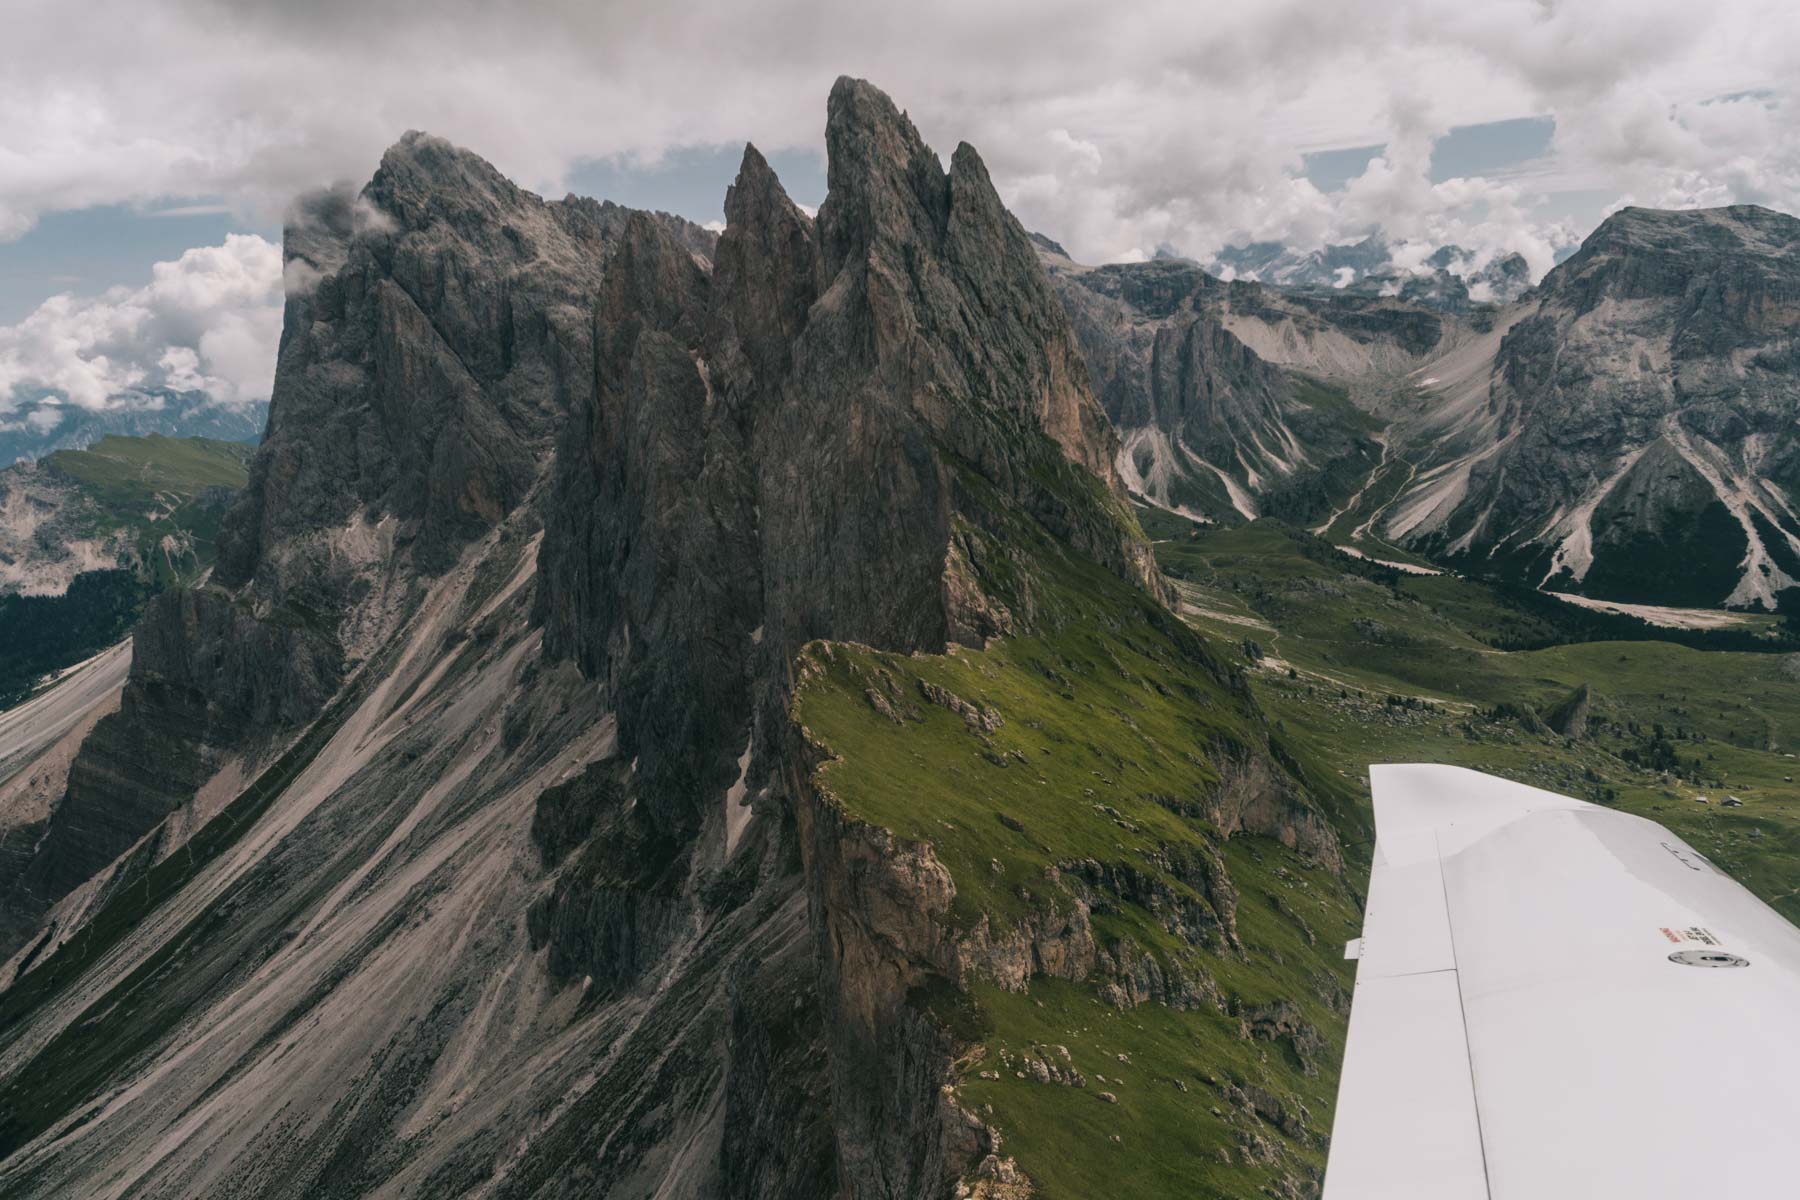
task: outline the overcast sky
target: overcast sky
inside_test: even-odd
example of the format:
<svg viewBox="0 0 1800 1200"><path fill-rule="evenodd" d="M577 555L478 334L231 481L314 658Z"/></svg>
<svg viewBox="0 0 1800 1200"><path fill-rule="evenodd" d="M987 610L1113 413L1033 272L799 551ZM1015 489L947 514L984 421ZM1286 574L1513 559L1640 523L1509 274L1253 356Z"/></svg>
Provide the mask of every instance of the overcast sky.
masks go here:
<svg viewBox="0 0 1800 1200"><path fill-rule="evenodd" d="M527 187L555 196L571 189L714 221L745 139L767 152L798 201L822 199L824 98L835 75L860 74L887 90L946 158L960 139L975 144L1019 217L1089 262L1144 257L1165 243L1197 258L1244 240L1281 240L1303 250L1380 231L1403 248L1455 243L1484 256L1517 249L1539 274L1612 208L1625 203L1678 207L1749 202L1800 212L1800 6L1785 0L1378 0L1132 3L744 0L541 0L506 4L460 0L5 0L0 57L0 423L49 389L55 403L101 406L122 388L201 386L228 403L266 397L279 325L279 217L294 192L338 179L367 179L384 147L409 127L431 130L478 151Z"/></svg>

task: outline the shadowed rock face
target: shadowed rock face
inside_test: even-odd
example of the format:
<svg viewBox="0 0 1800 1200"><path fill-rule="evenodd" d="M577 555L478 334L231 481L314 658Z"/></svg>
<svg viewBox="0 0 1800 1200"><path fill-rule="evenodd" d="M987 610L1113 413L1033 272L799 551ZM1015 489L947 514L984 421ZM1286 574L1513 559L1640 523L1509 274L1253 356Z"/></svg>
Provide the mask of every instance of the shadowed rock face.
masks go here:
<svg viewBox="0 0 1800 1200"><path fill-rule="evenodd" d="M5 904L38 914L149 833L233 756L264 757L315 715L342 682L346 666L378 649L433 575L453 563L468 541L502 521L535 486L567 412L593 388L591 311L628 210L582 199L549 204L511 184L478 156L416 132L396 143L360 195L336 188L299 201L284 237L288 297L269 430L253 461L249 484L226 514L218 548L217 587L171 593L151 604L134 633L136 651L120 712L103 720L75 760L69 791ZM646 216L704 254L712 235L673 218Z"/></svg>
<svg viewBox="0 0 1800 1200"><path fill-rule="evenodd" d="M23 940L18 919L37 920L56 902L134 848L211 778L231 755L259 750L270 736L309 720L342 682L342 657L332 640L292 626L260 622L217 595L177 589L155 597L134 632L132 661L119 709L99 720L71 764L66 792L16 878L6 881L0 900L13 927L0 940L0 955L9 955ZM131 871L144 869L165 849L154 836Z"/></svg>
<svg viewBox="0 0 1800 1200"><path fill-rule="evenodd" d="M1338 490L1377 461L1378 451L1348 405L1316 407L1321 389L1264 360L1224 325L1219 310L1245 287L1225 285L1186 260L1166 259L1082 269L1048 256L1054 287L1076 330L1095 390L1123 442L1118 469L1131 488L1154 503L1211 520L1231 522L1265 514L1309 523L1327 514L1328 486Z"/></svg>
<svg viewBox="0 0 1800 1200"><path fill-rule="evenodd" d="M286 233L284 253L289 293L269 430L256 460L246 501L232 514L221 546L221 578L232 586L255 578L258 593L280 603L296 595L326 612L339 612L366 584L372 555L358 541L382 541L402 550L421 572L441 571L466 541L512 510L533 486L564 416L593 392L591 312L614 247L629 218L622 207L581 199L547 202L518 188L480 158L427 135L412 132L387 152L373 180L355 197L342 189L301 200ZM698 254L711 250L710 234L672 218L657 217ZM357 528L387 519L396 526L389 537L357 539Z"/></svg>

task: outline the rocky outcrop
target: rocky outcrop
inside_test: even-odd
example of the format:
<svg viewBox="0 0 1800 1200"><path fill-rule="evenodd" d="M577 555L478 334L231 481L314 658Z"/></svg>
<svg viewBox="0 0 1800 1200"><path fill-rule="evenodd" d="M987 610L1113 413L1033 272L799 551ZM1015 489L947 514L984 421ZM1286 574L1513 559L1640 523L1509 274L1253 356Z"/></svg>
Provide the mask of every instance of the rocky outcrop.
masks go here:
<svg viewBox="0 0 1800 1200"><path fill-rule="evenodd" d="M1335 872L1341 871L1343 863L1339 840L1323 816L1299 794L1294 784L1265 756L1225 753L1216 755L1221 768L1217 791L1205 801L1208 819L1227 837L1242 832L1269 837Z"/></svg>
<svg viewBox="0 0 1800 1200"><path fill-rule="evenodd" d="M1593 713L1593 700L1590 686L1584 683L1579 686L1549 713L1548 722L1551 728L1561 736L1573 740L1586 738Z"/></svg>
<svg viewBox="0 0 1800 1200"><path fill-rule="evenodd" d="M943 1194L953 1180L970 1171L990 1146L943 1090L957 1046L954 1038L919 1002L952 944L946 917L954 889L947 872L926 847L909 846L886 831L848 819L828 797L816 794L803 775L790 777L809 883L808 891L832 1065L831 1086L841 1179L850 1195L893 1198Z"/></svg>

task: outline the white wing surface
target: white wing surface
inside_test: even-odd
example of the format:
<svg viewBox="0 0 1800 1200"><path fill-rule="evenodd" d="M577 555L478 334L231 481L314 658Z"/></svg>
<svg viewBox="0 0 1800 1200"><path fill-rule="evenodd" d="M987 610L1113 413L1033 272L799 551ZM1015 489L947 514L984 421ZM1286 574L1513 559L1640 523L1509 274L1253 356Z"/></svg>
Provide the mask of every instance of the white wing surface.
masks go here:
<svg viewBox="0 0 1800 1200"><path fill-rule="evenodd" d="M1659 824L1462 768L1392 764L1371 768L1377 836L1348 1040L1324 1190L1325 1200L1691 1200L1800 1195L1800 932Z"/></svg>

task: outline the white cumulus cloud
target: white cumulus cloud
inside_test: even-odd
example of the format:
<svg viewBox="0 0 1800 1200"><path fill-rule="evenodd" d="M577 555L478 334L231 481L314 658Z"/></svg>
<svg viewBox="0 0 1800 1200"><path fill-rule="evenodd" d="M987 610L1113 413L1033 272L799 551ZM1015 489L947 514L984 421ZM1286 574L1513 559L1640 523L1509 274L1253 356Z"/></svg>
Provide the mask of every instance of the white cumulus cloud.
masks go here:
<svg viewBox="0 0 1800 1200"><path fill-rule="evenodd" d="M401 130L422 127L478 151L524 185L553 194L584 157L653 164L673 148L754 140L766 151L819 147L824 93L840 72L865 76L889 91L945 154L961 139L976 144L1018 215L1090 261L1144 257L1166 242L1201 258L1231 240L1278 239L1304 251L1381 229L1392 243L1456 242L1482 257L1518 249L1541 271L1568 237L1566 197L1589 190L1652 204L1760 203L1800 209L1800 7L1787 0L1282 0L1230 5L1161 0L1119 7L1080 0L920 0L904 5L856 0L523 1L499 6L468 0L89 0L12 0L0 62L0 239L20 234L42 213L96 204L216 200L272 218L296 191L342 178L362 180ZM1527 116L1554 119L1555 140L1544 161L1496 177L1432 180L1431 146L1454 127ZM1324 193L1300 174L1307 151L1386 146L1346 188Z"/></svg>
<svg viewBox="0 0 1800 1200"><path fill-rule="evenodd" d="M117 286L97 296L55 295L17 324L0 327L0 417L16 409L24 397L51 391L69 406L98 409L130 403L132 394L163 387L207 392L216 403L241 404L269 397L282 321L282 269L280 249L259 236L233 234L222 245L192 248L175 260L155 263L149 284L136 288Z"/></svg>

